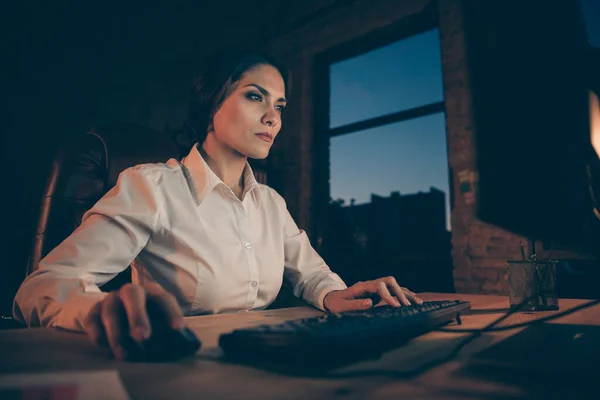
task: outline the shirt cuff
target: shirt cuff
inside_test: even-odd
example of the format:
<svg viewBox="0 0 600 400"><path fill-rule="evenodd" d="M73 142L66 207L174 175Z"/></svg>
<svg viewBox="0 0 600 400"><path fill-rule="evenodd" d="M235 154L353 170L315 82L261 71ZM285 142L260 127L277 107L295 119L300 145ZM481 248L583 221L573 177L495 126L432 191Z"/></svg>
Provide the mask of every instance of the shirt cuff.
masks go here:
<svg viewBox="0 0 600 400"><path fill-rule="evenodd" d="M77 292L72 294L66 299L60 312L51 326L71 331L85 332L85 319L93 306L106 297L109 293L99 292L89 292L85 293Z"/></svg>

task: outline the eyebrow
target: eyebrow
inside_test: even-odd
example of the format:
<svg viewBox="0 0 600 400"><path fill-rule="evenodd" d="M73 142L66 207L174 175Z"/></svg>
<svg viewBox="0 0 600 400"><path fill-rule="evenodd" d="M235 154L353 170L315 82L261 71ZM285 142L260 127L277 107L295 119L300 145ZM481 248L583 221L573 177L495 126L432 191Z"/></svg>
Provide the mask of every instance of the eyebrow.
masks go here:
<svg viewBox="0 0 600 400"><path fill-rule="evenodd" d="M244 87L252 86L256 88L265 96L271 97L270 96L270 94L268 90L259 85L254 83L251 83L247 85ZM278 99L277 102L287 102L287 100L283 97L282 97Z"/></svg>

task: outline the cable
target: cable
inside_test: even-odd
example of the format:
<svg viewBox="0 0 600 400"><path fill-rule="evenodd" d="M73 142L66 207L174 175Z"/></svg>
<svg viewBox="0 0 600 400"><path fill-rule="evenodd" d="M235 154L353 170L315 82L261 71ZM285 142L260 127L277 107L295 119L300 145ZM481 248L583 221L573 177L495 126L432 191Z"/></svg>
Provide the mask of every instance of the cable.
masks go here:
<svg viewBox="0 0 600 400"><path fill-rule="evenodd" d="M276 368L265 366L262 367L272 373L322 379L344 379L366 377L388 377L398 379L408 379L419 375L446 362L452 361L464 347L480 336L482 333L507 330L542 322L571 314L582 309L587 308L599 303L598 300L591 301L554 315L518 324L508 326L496 328L493 327L506 319L515 313L532 298L537 297L539 293L524 300L516 307L490 323L486 327L478 329L438 329L433 331L461 333L473 333L461 341L446 355L423 364L409 371L400 371L384 369L373 369L334 373L322 370L318 371L292 368L293 369L285 368L278 364ZM209 357L205 356L204 358L212 361L230 363L225 359L218 357ZM261 366L254 365L252 366L261 368Z"/></svg>
<svg viewBox="0 0 600 400"><path fill-rule="evenodd" d="M344 378L366 376L390 376L398 378L408 378L416 376L430 369L449 361L453 360L464 347L486 332L502 331L527 326L535 323L539 323L571 314L582 309L587 308L599 303L597 299L575 307L571 309L553 315L522 323L502 327L494 328L500 323L519 311L532 300L542 295L540 290L533 295L524 299L515 307L483 328L475 329L446 329L440 328L432 331L462 333L473 333L456 345L447 355L426 363L410 371L405 372L385 370L379 370L359 371L352 373L329 374L321 377L334 378ZM545 269L542 283L548 272L549 268Z"/></svg>
<svg viewBox="0 0 600 400"><path fill-rule="evenodd" d="M542 295L540 290L532 296L526 298L521 301L518 306L512 309L483 328L475 329L446 329L440 328L432 331L462 333L473 333L468 337L462 341L446 356L425 364L415 370L415 374L418 374L443 363L450 361L455 358L460 351L468 344L477 338L483 333L488 332L509 330L530 325L534 323L538 323L571 314L582 309L598 304L598 300L591 301L560 313L535 320L503 327L493 328L514 314L519 311L532 300ZM544 275L542 281L546 278L549 268L545 268Z"/></svg>
<svg viewBox="0 0 600 400"><path fill-rule="evenodd" d="M594 300L575 307L569 310L534 320L495 328L494 327L514 314L519 311L532 300L539 297L545 298L545 294L541 289L533 295L523 299L518 305L499 318L493 321L487 326L483 328L466 329L456 328L440 328L433 330L440 332L472 333L491 332L496 332L509 330L527 326L536 323L552 320L582 309L587 308L599 303L599 300ZM539 277L541 282L544 282L550 268L546 268L544 271L543 277ZM554 249L552 245L550 252L549 260Z"/></svg>
<svg viewBox="0 0 600 400"><path fill-rule="evenodd" d="M545 296L542 291L538 291L533 295L523 299L516 307L510 310L500 317L493 321L484 328L472 329L449 329L439 328L433 331L446 332L454 332L459 333L462 331L473 334L456 346L449 355L449 360L453 359L460 351L463 348L469 343L479 337L481 333L494 331L494 329L503 330L507 330L507 327L493 328L497 325L519 311L532 300L541 296ZM567 315L576 311L583 307L579 306L559 314L559 316ZM529 321L520 324L516 324L510 329L513 329L518 326L526 326L531 324L535 321ZM548 273L549 268L545 268L544 275L540 280L543 283ZM596 303L592 302L593 304L587 304L586 308ZM550 317L558 318L554 316L550 316L546 319L551 319Z"/></svg>
<svg viewBox="0 0 600 400"><path fill-rule="evenodd" d="M473 333L476 332L499 332L514 329L555 319L572 313L579 310L587 308L600 303L600 300L593 300L559 313L529 321L495 328L490 326L491 324L483 328L466 329L458 328L455 329L451 328L440 328L433 330L439 332ZM501 317L503 320L514 314L515 311L512 310ZM498 320L498 323L502 321Z"/></svg>
<svg viewBox="0 0 600 400"><path fill-rule="evenodd" d="M493 321L484 328L478 329L467 329L463 330L459 329L435 330L434 331L461 333L462 332L473 333L455 346L447 355L426 363L410 371L378 370L372 370L343 373L313 375L317 377L335 379L342 379L354 377L373 376L387 376L397 378L411 378L439 365L453 360L463 348L481 335L482 333L512 329L568 315L585 308L598 304L598 300L591 301L557 314L535 320L509 326L497 328L494 331L494 326L505 320L516 312L531 299L527 298L515 308ZM530 296L533 298L539 296L539 293L534 296Z"/></svg>
<svg viewBox="0 0 600 400"><path fill-rule="evenodd" d="M539 291L534 295L523 299L517 306L493 321L483 328L473 329L457 329L439 328L431 331L451 333L472 333L468 337L461 341L446 355L425 363L409 371L401 371L385 369L374 369L343 372L329 372L326 370L309 371L305 369L287 368L281 365L276 365L277 368L262 366L263 368L272 373L287 375L291 375L321 379L344 379L366 377L386 377L398 379L405 379L412 378L442 364L453 360L463 348L477 338L483 333L509 330L543 322L565 316L600 303L600 301L596 300L590 301L562 312L531 321L499 327L496 328L497 325L519 311L533 299L541 296L543 292ZM229 362L225 359L219 358L205 357L217 362ZM549 268L544 271L544 279L548 272ZM252 366L262 368L258 364Z"/></svg>

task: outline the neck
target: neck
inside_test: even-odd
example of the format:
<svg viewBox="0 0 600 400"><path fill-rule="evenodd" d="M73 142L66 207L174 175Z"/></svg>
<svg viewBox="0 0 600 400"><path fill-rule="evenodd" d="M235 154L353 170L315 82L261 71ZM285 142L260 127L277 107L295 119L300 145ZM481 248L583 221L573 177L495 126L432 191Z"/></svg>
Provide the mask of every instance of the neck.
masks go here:
<svg viewBox="0 0 600 400"><path fill-rule="evenodd" d="M199 149L207 164L216 175L229 187L236 193L236 189L243 188L243 172L247 161L247 157L230 148L226 148L215 139L213 135L209 133L206 139Z"/></svg>

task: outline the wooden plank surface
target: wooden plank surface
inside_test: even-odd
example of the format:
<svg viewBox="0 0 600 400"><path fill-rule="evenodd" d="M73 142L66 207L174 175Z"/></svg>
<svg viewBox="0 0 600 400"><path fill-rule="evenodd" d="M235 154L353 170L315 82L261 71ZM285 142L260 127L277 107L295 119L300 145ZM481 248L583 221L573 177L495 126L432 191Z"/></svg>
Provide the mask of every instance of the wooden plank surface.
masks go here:
<svg viewBox="0 0 600 400"><path fill-rule="evenodd" d="M133 398L144 399L177 398L254 398L269 399L346 398L429 398L433 399L486 398L492 393L494 398L532 398L531 388L486 378L461 374L460 370L470 355L518 332L523 328L484 334L471 342L453 359L413 377L410 372L423 365L441 358L450 353L470 333L431 332L415 339L403 346L388 352L378 359L365 361L326 373L309 376L297 376L226 362L222 358L217 344L219 335L240 327L266 323L278 323L286 320L321 315L321 311L308 307L295 308L187 318L188 326L195 331L203 344L202 349L196 357L177 362L152 364L113 361L109 358L107 352L90 344L85 335L50 329L11 330L0 332L0 374L23 372L113 369L118 370L127 389ZM424 293L420 296L426 300L457 299L471 301L473 313L462 318L463 324L456 328L482 328L508 311L508 298L498 296ZM600 306L596 305L551 322L559 323L600 325ZM529 321L557 312L518 313L505 320L503 325ZM584 304L586 300L560 299L560 312ZM552 388L551 393L562 396L561 388Z"/></svg>

